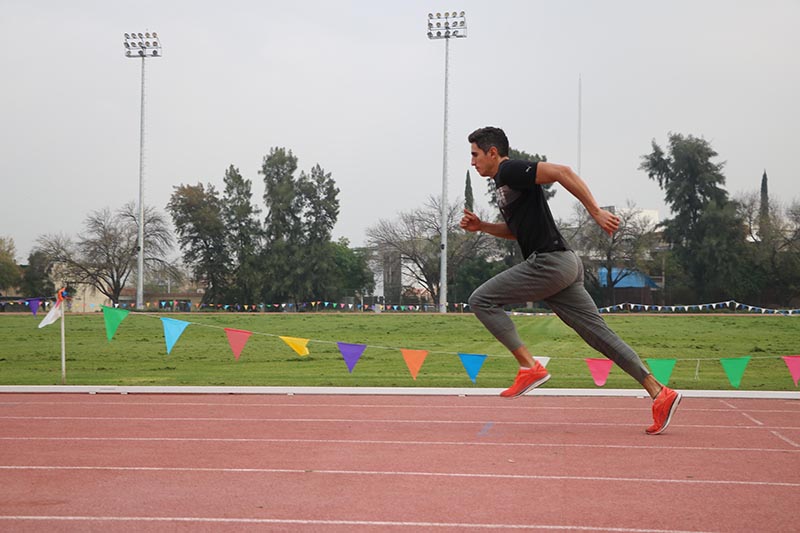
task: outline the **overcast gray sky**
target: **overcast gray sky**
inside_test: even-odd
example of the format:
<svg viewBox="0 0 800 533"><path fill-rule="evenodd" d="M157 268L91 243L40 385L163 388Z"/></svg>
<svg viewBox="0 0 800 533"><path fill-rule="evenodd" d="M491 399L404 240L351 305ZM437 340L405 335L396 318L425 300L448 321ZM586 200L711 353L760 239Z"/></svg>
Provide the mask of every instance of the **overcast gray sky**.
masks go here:
<svg viewBox="0 0 800 533"><path fill-rule="evenodd" d="M140 60L123 57L123 32L158 31L164 57L147 61L146 203L164 209L175 185L210 181L221 187L224 170L232 164L254 183L254 198L260 203L264 188L257 170L271 146L293 149L304 171L318 163L332 174L340 190L341 213L333 234L363 245L366 228L441 193L444 66L444 42L427 40L427 12L465 10L470 37L450 42L449 198L462 197L469 156L466 134L484 124L504 127L514 148L547 155L550 161L577 166L578 77L582 76L582 173L601 205L622 205L628 200L669 217L660 189L637 168L652 139L664 146L669 132L704 136L721 156L730 194L757 190L766 168L772 198L786 202L800 197L796 161L800 127L799 1L795 0L729 1L473 1L230 1L2 0L0 22L0 172L3 196L0 235L15 239L18 260L24 262L40 234L52 233L79 234L88 212L138 199ZM551 203L556 217L569 218L574 200L562 189ZM473 169L472 178L479 205L486 206L485 185Z"/></svg>

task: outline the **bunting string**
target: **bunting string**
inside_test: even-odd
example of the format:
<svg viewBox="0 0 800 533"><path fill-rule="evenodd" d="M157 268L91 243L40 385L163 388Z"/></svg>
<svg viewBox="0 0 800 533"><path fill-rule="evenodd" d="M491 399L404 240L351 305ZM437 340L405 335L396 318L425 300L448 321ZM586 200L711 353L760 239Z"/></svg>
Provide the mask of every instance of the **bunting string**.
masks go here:
<svg viewBox="0 0 800 533"><path fill-rule="evenodd" d="M122 321L130 314L158 319L162 322L168 356L189 324L224 330L237 362L251 334L279 338L300 356L309 355L308 343L336 344L349 372L352 374L356 365L367 348L389 350L401 353L412 376L415 381L426 356L430 353L437 353L458 356L469 378L474 383L488 355L458 352L434 351L310 339L236 329L226 327L180 320L148 313L135 313L122 308L102 307L109 342ZM749 356L723 358L719 360L732 386L739 389L745 369L752 359L775 359L782 357L786 364L796 387L800 376L800 354L790 356ZM586 362L596 386L600 387L605 385L613 364L610 359L584 358L573 358L567 357L563 360L581 359ZM646 361L655 377L664 384L668 384L678 359L647 359ZM700 358L684 358L680 361L696 361L695 380L699 380ZM539 361L546 365L549 357L541 357ZM503 356L511 357L510 353Z"/></svg>

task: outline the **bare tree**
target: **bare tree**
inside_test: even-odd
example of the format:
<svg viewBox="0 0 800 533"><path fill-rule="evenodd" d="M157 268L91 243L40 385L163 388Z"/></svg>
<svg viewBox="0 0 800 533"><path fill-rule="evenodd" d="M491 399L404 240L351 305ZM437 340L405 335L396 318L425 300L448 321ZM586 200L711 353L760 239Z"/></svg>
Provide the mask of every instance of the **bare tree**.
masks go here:
<svg viewBox="0 0 800 533"><path fill-rule="evenodd" d="M41 236L38 241L38 248L48 256L50 262L60 264L60 274L72 282L87 284L95 288L115 303L119 302L119 297L130 276L135 270L138 254L138 213L133 203L128 203L114 214L108 207L92 212L85 221L85 232L75 241L62 234ZM165 218L153 208L147 207L145 211L145 262L149 265L164 263L164 258L172 246L173 238Z"/></svg>
<svg viewBox="0 0 800 533"><path fill-rule="evenodd" d="M603 231L580 204L576 204L574 211L575 219L569 232L571 242L584 258L593 264L606 270L605 297L607 304L614 304L614 289L624 278L632 274L634 270L646 269L651 258L651 253L658 241L654 223L642 215L642 211L629 201L624 209L618 209L616 213L620 219L620 227L611 237Z"/></svg>
<svg viewBox="0 0 800 533"><path fill-rule="evenodd" d="M440 281L441 204L439 198L430 197L424 206L410 211L399 213L397 221L381 220L374 226L367 229L368 244L382 250L388 257L400 255L403 273L430 294L433 301L439 301ZM463 203L458 198L454 204L448 206L447 222L448 240L448 284L456 277L459 267L468 259L483 253L487 250L492 240L480 232L470 233L459 230L458 223L461 217Z"/></svg>

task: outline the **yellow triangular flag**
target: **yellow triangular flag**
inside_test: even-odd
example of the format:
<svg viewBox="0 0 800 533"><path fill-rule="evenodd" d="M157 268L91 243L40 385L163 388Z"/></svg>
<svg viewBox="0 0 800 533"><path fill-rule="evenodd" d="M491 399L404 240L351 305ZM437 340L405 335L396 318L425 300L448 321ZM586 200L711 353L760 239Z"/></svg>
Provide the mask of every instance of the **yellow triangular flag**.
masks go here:
<svg viewBox="0 0 800 533"><path fill-rule="evenodd" d="M280 336L279 338L282 340L290 347L299 355L302 356L309 355L309 351L307 347L307 343L309 342L309 339L298 338L292 337Z"/></svg>

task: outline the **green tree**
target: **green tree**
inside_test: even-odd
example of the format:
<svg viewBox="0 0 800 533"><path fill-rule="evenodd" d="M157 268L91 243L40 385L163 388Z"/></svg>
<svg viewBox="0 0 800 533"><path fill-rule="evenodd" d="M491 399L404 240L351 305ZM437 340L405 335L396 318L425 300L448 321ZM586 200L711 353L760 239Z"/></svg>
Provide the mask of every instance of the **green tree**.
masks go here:
<svg viewBox="0 0 800 533"><path fill-rule="evenodd" d="M223 179L225 188L221 203L222 218L225 226L226 246L230 253L230 281L225 298L231 302L246 304L254 304L260 291L261 277L258 265L262 231L257 217L261 211L252 204L252 182L242 177L238 169L231 165L226 171Z"/></svg>
<svg viewBox="0 0 800 533"><path fill-rule="evenodd" d="M55 289L54 285L50 279L50 273L52 268L52 264L45 253L35 248L29 255L28 261L28 265L24 268L23 277L20 287L22 294L28 296L41 296L50 297L55 293Z"/></svg>
<svg viewBox="0 0 800 533"><path fill-rule="evenodd" d="M16 261L15 256L16 252L14 242L12 238L0 237L0 290L4 291L10 288L15 287L20 283L21 273Z"/></svg>
<svg viewBox="0 0 800 533"><path fill-rule="evenodd" d="M290 149L274 147L263 160L261 172L265 185L264 202L266 206L265 225L265 243L262 253L261 263L265 276L262 291L262 298L266 301L278 301L297 300L297 280L302 268L300 261L302 230L300 222L300 203L297 197L297 186L295 176L298 161Z"/></svg>
<svg viewBox="0 0 800 533"><path fill-rule="evenodd" d="M470 211L474 211L474 198L469 169L466 173L465 194L465 198L464 203L465 209Z"/></svg>
<svg viewBox="0 0 800 533"><path fill-rule="evenodd" d="M765 184L762 177L762 192L760 197L754 192L741 195L736 199L739 209L739 215L745 222L748 258L751 263L751 268L746 277L753 283L758 283L761 288L760 294L748 301L762 306L790 306L793 299L800 294L800 204L796 201L788 207L784 207L780 202L765 201Z"/></svg>
<svg viewBox="0 0 800 533"><path fill-rule="evenodd" d="M331 244L331 233L339 214L338 190L331 175L318 164L313 167L309 173L302 171L298 179L294 175L298 167L298 160L291 150L276 147L264 158L261 171L264 178L265 188L264 200L266 205L265 230L266 237L262 263L267 277L264 284L263 296L266 301L292 301L296 303L328 293L328 287L335 272L333 266L334 253Z"/></svg>
<svg viewBox="0 0 800 533"><path fill-rule="evenodd" d="M230 275L230 256L224 218L222 212L222 202L215 188L210 184L206 186L200 183L196 185L180 185L175 187L167 207L172 217L185 264L190 267L196 280L201 282L207 287L201 302L206 303L222 302L227 295Z"/></svg>
<svg viewBox="0 0 800 533"><path fill-rule="evenodd" d="M354 249L350 248L349 241L345 238L341 238L336 242L332 242L327 245L331 248L334 268L327 289L328 295L320 294L320 299L335 299L352 296L358 297L373 294L375 283L374 275L369 266L370 253L367 248Z"/></svg>
<svg viewBox="0 0 800 533"><path fill-rule="evenodd" d="M336 277L335 250L331 242L331 234L339 213L338 189L330 174L317 163L308 174L301 171L297 184L297 195L300 212L300 248L297 255L300 269L296 287L297 291L296 296L300 301L316 297L333 299L337 295L329 293Z"/></svg>
<svg viewBox="0 0 800 533"><path fill-rule="evenodd" d="M674 251L692 281L691 285L699 298L718 291L718 282L709 284L716 262L712 260L715 250L703 247L716 246L726 253L739 247L737 242L722 242L719 238L741 239L743 222L735 219L735 211L727 208L728 196L724 188L725 178L722 172L723 164L711 162L718 154L705 139L677 134L669 134L668 154L653 140L651 153L643 156L640 169L645 171L650 179L657 181L665 196L665 201L670 207L674 217L663 222L665 239L671 244ZM722 222L739 226L723 232L716 238L710 233L711 229ZM700 225L706 211L711 205L714 212Z"/></svg>

